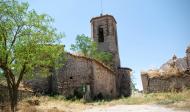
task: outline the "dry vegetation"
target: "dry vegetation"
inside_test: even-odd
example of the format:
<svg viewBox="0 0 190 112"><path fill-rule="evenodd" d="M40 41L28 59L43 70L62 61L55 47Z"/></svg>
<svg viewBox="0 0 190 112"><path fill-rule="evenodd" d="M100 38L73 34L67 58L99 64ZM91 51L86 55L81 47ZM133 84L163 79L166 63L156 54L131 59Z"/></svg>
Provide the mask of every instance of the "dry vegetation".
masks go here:
<svg viewBox="0 0 190 112"><path fill-rule="evenodd" d="M150 78L159 77L168 78L172 76L180 76L184 74L184 73L179 71L177 67L170 67L164 70L157 69L153 69L146 71L142 71L141 74L147 74Z"/></svg>
<svg viewBox="0 0 190 112"><path fill-rule="evenodd" d="M108 101L110 100L105 100L90 102L86 102L83 100L76 100L70 101L72 100L67 100L62 96L58 96L50 97L46 96L29 98L30 99L26 99L21 102L20 103L18 107L19 112L82 112L83 110L91 108L95 106L102 106L107 107L105 106L122 105L120 104L127 105L131 105L150 104L154 104L163 105L169 107L174 107L178 109L186 110L190 110L190 90L187 90L182 92L176 93L178 92L166 93L162 93L142 94L136 94L131 97L127 98L122 98L114 100ZM36 102L37 100L37 104Z"/></svg>
<svg viewBox="0 0 190 112"><path fill-rule="evenodd" d="M18 112L82 112L83 110L99 106L100 107L106 107L116 105L131 105L150 104L154 104L163 105L169 107L174 107L181 110L190 110L190 90L187 90L182 92L176 93L178 92L164 93L159 93L145 94L137 93L132 96L128 98L122 98L109 101L110 100L105 100L89 102L85 102L84 100L66 100L63 96L59 96L49 97L48 96L34 97L25 99L19 103L18 110ZM7 109L6 109L7 111L9 110Z"/></svg>
<svg viewBox="0 0 190 112"><path fill-rule="evenodd" d="M34 97L25 99L22 101L20 103L18 107L19 112L80 112L86 108L86 105L84 105L84 101L82 100L67 100L62 96L56 96L52 97L46 96L43 96L39 97Z"/></svg>
<svg viewBox="0 0 190 112"><path fill-rule="evenodd" d="M155 93L139 95L135 95L129 98L124 98L117 100L112 101L109 103L114 104L130 104L128 105L137 104L155 104L164 105L169 107L173 107L179 109L186 110L190 110L190 90L185 90L185 91L177 93L178 92L162 93Z"/></svg>

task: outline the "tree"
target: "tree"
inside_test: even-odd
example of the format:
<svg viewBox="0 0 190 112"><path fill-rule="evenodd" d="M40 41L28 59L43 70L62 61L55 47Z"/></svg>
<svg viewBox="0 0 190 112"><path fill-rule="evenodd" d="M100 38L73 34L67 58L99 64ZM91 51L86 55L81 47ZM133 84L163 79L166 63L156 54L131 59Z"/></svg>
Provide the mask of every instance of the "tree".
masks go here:
<svg viewBox="0 0 190 112"><path fill-rule="evenodd" d="M76 43L71 45L71 50L79 53L85 56L93 58L105 63L108 64L112 58L112 57L111 53L102 51L98 51L97 49L97 45L92 39L87 36L86 37L83 33L82 35L77 35L76 39Z"/></svg>
<svg viewBox="0 0 190 112"><path fill-rule="evenodd" d="M88 37L83 34L81 35L77 35L76 39L76 43L71 45L71 50L74 51L75 51L85 56L92 56L97 49L96 47L96 43L91 40L92 39Z"/></svg>
<svg viewBox="0 0 190 112"><path fill-rule="evenodd" d="M35 67L40 65L47 66L54 64L61 53L62 47L63 46L55 45L56 42L58 44L59 40L64 36L57 32L55 28L51 27L53 20L51 17L45 14L37 14L35 10L28 10L30 4L26 3L21 3L15 0L1 0L0 3L0 67L2 70L6 79L7 85L9 90L9 94L11 102L11 111L15 112L15 108L17 104L18 91L19 85L22 79L28 75Z"/></svg>

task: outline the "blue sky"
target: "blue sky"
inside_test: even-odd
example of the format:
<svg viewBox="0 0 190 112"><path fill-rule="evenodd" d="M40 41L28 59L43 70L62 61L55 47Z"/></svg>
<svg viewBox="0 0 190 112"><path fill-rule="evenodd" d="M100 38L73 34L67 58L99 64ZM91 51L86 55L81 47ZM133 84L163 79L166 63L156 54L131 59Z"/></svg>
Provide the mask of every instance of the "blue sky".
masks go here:
<svg viewBox="0 0 190 112"><path fill-rule="evenodd" d="M153 68L158 68L175 54L179 57L184 57L186 48L190 43L190 0L103 0L103 10L104 14L110 14L114 16L117 22L118 40L119 46L119 50L121 61L121 65L124 67L129 67L133 69L133 77L139 89L142 89L140 75L140 70L147 70ZM38 13L45 13L53 17L55 20L54 26L58 29L59 32L64 32L66 36L63 40L63 44L65 44L68 51L70 48L70 44L74 43L77 34L84 34L91 37L90 19L95 16L99 16L101 11L100 4L100 0L19 0L22 1L28 1L31 9L35 9Z"/></svg>

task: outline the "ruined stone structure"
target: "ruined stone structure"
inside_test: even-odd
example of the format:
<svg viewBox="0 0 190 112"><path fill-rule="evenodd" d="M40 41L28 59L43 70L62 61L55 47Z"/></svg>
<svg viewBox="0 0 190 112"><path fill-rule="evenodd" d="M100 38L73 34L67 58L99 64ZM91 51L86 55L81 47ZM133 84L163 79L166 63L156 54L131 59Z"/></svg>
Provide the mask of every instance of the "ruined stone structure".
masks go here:
<svg viewBox="0 0 190 112"><path fill-rule="evenodd" d="M131 95L131 79L130 75L131 69L129 68L123 68L119 67L117 71L118 71L118 73L116 79L117 88L118 96L125 96L126 97Z"/></svg>
<svg viewBox="0 0 190 112"><path fill-rule="evenodd" d="M113 16L109 15L102 15L91 19L92 32L92 36L93 40L97 43L98 50L107 52L111 53L113 58L109 65L102 63L94 59L88 57L80 56L68 53L65 54L66 61L63 66L59 68L59 70L52 74L50 78L44 79L37 79L41 82L38 84L34 84L35 81L27 81L26 85L29 85L35 91L52 92L52 91L65 96L68 97L76 96L80 98L84 97L88 99L115 98L121 96L131 96L131 88L130 83L131 85L130 72L133 71L129 68L122 68L120 65L120 61L118 48L117 35L116 21ZM44 85L41 88L40 85Z"/></svg>
<svg viewBox="0 0 190 112"><path fill-rule="evenodd" d="M99 97L110 98L116 97L116 73L111 69L107 66L93 59L88 58L83 56L78 56L67 53L66 55L67 61L64 66L60 70L57 77L58 90L59 94L63 94L65 96L75 96L79 95L79 97L82 97L85 92L89 93L90 97L95 98L99 96Z"/></svg>
<svg viewBox="0 0 190 112"><path fill-rule="evenodd" d="M178 58L174 55L172 59L171 59L166 63L161 66L160 69L156 70L150 70L147 72L142 72L141 75L143 87L143 89L145 93L158 92L178 91L181 91L185 89L189 89L190 87L190 73L189 69L190 55L190 47L188 47L186 51L186 57L182 58Z"/></svg>

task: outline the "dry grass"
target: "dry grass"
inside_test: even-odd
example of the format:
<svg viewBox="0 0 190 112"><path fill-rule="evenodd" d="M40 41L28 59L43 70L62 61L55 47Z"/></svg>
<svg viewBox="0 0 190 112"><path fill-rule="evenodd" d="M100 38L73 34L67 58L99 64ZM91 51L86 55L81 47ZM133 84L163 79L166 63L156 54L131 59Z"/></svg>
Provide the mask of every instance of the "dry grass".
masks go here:
<svg viewBox="0 0 190 112"><path fill-rule="evenodd" d="M26 99L19 103L18 110L18 112L82 112L83 110L98 106L104 107L108 106L119 105L131 105L150 104L157 104L166 106L170 107L174 107L178 109L183 109L190 110L190 90L187 90L182 92L176 93L178 92L162 93L140 94L136 94L130 97L126 98L122 98L108 101L109 100L105 100L90 102L84 102L84 100L77 100L72 101L70 100L66 100L63 96L47 97L49 96L34 97ZM34 102L37 100L39 100L39 105L35 103L32 103L31 104L31 100Z"/></svg>
<svg viewBox="0 0 190 112"><path fill-rule="evenodd" d="M37 112L37 111L36 107L25 102L20 103L18 106L18 110L17 108L18 112Z"/></svg>
<svg viewBox="0 0 190 112"><path fill-rule="evenodd" d="M19 105L17 110L19 111L17 112L66 112L62 110L59 110L59 109L55 107L51 108L48 107L44 109L42 109L37 106L31 105L27 102L21 102Z"/></svg>
<svg viewBox="0 0 190 112"><path fill-rule="evenodd" d="M160 74L159 70L155 69L156 70L151 70L144 72L146 71L140 73L142 74L146 74L151 78L156 77L160 77L161 76L161 72Z"/></svg>
<svg viewBox="0 0 190 112"><path fill-rule="evenodd" d="M182 92L176 93L178 92L161 93L156 93L146 94L138 95L127 98L123 98L116 100L114 100L110 102L107 103L113 105L118 104L127 104L131 105L136 104L156 104L163 105L171 107L173 107L181 109L185 109L190 110L190 90L187 90Z"/></svg>
<svg viewBox="0 0 190 112"><path fill-rule="evenodd" d="M152 69L145 72L146 71L141 72L141 74L146 74L150 77L149 78L159 77L168 78L172 76L180 76L184 74L185 73L180 72L177 67L170 67L164 70L156 69Z"/></svg>
<svg viewBox="0 0 190 112"><path fill-rule="evenodd" d="M170 105L167 106L169 107L174 107L179 109L190 110L190 100L185 100L187 101L182 101L175 103L174 103Z"/></svg>
<svg viewBox="0 0 190 112"><path fill-rule="evenodd" d="M76 101L67 100L62 96L56 96L52 97L46 96L43 96L39 97L34 97L25 99L21 102L20 103L18 107L19 112L81 112L85 109L86 105L84 105L84 101L82 100L74 100ZM37 104L35 103L36 101L38 102Z"/></svg>

